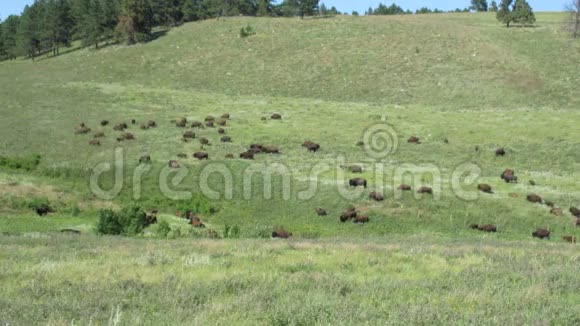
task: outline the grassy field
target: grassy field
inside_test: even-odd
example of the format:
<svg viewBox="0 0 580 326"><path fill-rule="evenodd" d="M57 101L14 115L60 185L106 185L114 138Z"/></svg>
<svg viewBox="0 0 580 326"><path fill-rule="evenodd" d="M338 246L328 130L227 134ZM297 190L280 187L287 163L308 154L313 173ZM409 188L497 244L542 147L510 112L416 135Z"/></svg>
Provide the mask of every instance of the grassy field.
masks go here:
<svg viewBox="0 0 580 326"><path fill-rule="evenodd" d="M578 247L561 240L566 235L580 237L567 208L580 205L580 91L580 45L561 32L562 13L538 13L536 28L502 28L491 14L469 14L307 19L230 18L186 24L149 43L130 47L112 45L100 50L74 49L58 57L0 62L0 156L12 158L40 154L41 164L30 172L0 166L0 324L274 324L287 325L375 323L398 324L577 324L580 320ZM169 239L159 239L155 224L137 239L93 236L99 209L120 207L131 202L160 211L159 219L170 223ZM207 230L195 230L174 215L178 202L165 196L159 185L171 184L160 176L169 159L177 159L190 173L171 189L193 192L190 201L209 205L217 211L200 216L206 225L224 238L230 226L240 229L233 239L209 239ZM174 119L202 120L208 115L219 116L226 111L232 115L225 128L233 143L222 143L216 129L193 130L209 140L209 161L199 162L190 155L202 148L197 141L181 142L182 129L169 122ZM89 176L100 163L111 163L120 148L124 163L121 192L112 200L101 199L89 188ZM377 159L357 144L372 127L390 125L397 144L388 155ZM272 198L266 199L262 188L266 181L256 176L249 198L244 194L244 173L255 164L278 165L286 170L272 179ZM460 197L452 180L459 167L467 164L481 169L480 175L462 188L473 192L479 182L493 186L494 194L477 193L470 201ZM220 199L207 199L200 184L204 171L217 165L232 172L232 199L224 198L225 181L216 175L209 176L208 185L221 193ZM255 162L225 159L226 154L237 156L253 142L277 146L283 154L256 156ZM343 199L338 188L356 175L368 179L369 187L351 199ZM433 197L394 192L400 182L441 187ZM340 223L338 217L351 204L372 218L369 224ZM132 184L140 155L152 155L151 170L143 175L138 192ZM137 140L118 143L112 124L137 120L129 129ZM563 216L552 215L546 205L528 203L525 197L533 192L563 208ZM36 200L47 199L57 212L40 219L29 206ZM293 241L265 240L276 226L293 232ZM467 228L470 223L496 224L499 232L487 235ZM505 168L514 168L521 182L506 185L499 177ZM552 230L551 240L534 240L530 233L540 226ZM355 163L364 166L362 175L344 172L338 165ZM300 144L309 139L321 144L321 151L309 154ZM74 135L74 127L83 121L94 130L90 135ZM239 28L251 24L257 35L240 40ZM370 202L367 195L374 190L385 193L385 202ZM98 130L106 134L99 147L87 145ZM65 227L82 231L82 236L74 237L59 234ZM154 119L159 127L140 131L138 124ZM318 189L306 200L299 195L314 182ZM112 171L100 178L102 186L112 187ZM397 174L406 166L414 173L398 181ZM313 173L313 166L329 163L329 171ZM318 218L313 208L324 207L330 215ZM422 140L420 146L406 143L413 134ZM506 157L494 156L497 147L506 147ZM283 120L261 119L274 113L282 114ZM436 175L418 173L423 169L436 169ZM98 125L103 118L112 122L108 127ZM178 153L188 153L187 159L176 158ZM289 199L282 196L289 183Z"/></svg>

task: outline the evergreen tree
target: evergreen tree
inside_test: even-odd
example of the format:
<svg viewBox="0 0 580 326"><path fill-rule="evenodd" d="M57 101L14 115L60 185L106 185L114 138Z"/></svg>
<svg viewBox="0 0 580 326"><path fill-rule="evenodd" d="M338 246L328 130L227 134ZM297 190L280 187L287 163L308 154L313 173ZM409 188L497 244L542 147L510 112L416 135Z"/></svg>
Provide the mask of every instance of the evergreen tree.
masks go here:
<svg viewBox="0 0 580 326"><path fill-rule="evenodd" d="M354 16L358 17L360 15L359 12L355 11L352 11L351 15Z"/></svg>
<svg viewBox="0 0 580 326"><path fill-rule="evenodd" d="M488 5L487 0L471 0L471 9L472 9L478 12L486 12L488 9Z"/></svg>
<svg viewBox="0 0 580 326"><path fill-rule="evenodd" d="M42 33L43 7L44 3L38 1L30 6L25 7L21 17L18 32L18 45L22 52L24 53L33 60L39 54L41 49Z"/></svg>
<svg viewBox="0 0 580 326"><path fill-rule="evenodd" d="M4 43L3 29L3 25L1 23L0 25L0 60L4 60L6 58L7 54L6 49Z"/></svg>
<svg viewBox="0 0 580 326"><path fill-rule="evenodd" d="M122 15L116 30L124 37L128 44L134 44L138 42L144 42L151 39L152 34L151 34L153 22L153 13L150 2L147 0L124 0L122 7Z"/></svg>
<svg viewBox="0 0 580 326"><path fill-rule="evenodd" d="M526 0L516 0L515 2L514 9L512 13L512 21L519 24L524 25L530 25L534 24L536 20L535 16L531 7Z"/></svg>
<svg viewBox="0 0 580 326"><path fill-rule="evenodd" d="M324 3L322 3L319 8L319 11L320 15L326 15L330 12L329 11Z"/></svg>
<svg viewBox="0 0 580 326"><path fill-rule="evenodd" d="M506 24L506 28L510 26L510 24L513 20L511 9L512 4L514 0L502 0L500 4L500 7L496 14L496 16L497 20L505 24Z"/></svg>
<svg viewBox="0 0 580 326"><path fill-rule="evenodd" d="M492 0L489 11L493 12L497 12L498 10L497 2L494 0Z"/></svg>
<svg viewBox="0 0 580 326"><path fill-rule="evenodd" d="M15 59L20 53L18 46L18 42L17 38L20 21L20 17L15 15L11 15L2 23L3 33L3 39L4 47L7 59Z"/></svg>
<svg viewBox="0 0 580 326"><path fill-rule="evenodd" d="M201 1L199 0L185 0L185 1L182 7L183 19L188 22L192 21L196 21L202 19L201 10Z"/></svg>
<svg viewBox="0 0 580 326"><path fill-rule="evenodd" d="M257 9L257 16L269 16L272 10L272 7L271 0L258 0Z"/></svg>

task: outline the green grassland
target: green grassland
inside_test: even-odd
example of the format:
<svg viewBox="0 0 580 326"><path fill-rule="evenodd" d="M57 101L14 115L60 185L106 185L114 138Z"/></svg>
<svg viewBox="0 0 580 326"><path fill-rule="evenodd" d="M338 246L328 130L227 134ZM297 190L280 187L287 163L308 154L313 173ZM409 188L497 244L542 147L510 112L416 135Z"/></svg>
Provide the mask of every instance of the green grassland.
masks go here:
<svg viewBox="0 0 580 326"><path fill-rule="evenodd" d="M503 28L491 14L457 14L309 19L231 18L185 24L146 44L129 47L111 45L100 50L74 49L58 57L0 62L0 156L14 157L41 154L41 164L33 171L0 168L0 323L21 324L272 324L287 325L375 323L398 324L577 324L580 319L578 247L560 239L565 235L580 236L568 208L580 205L580 43L571 40L562 32L563 13L538 13L536 28ZM183 219L175 218L176 202L165 197L159 188L159 173L180 152L190 156L179 160L190 172L176 189L192 191L194 200L208 202L217 212L201 215L208 228L223 236L226 226L238 226L237 239L209 239L207 230L192 230ZM169 239L158 239L155 224L137 239L93 236L99 208L117 208L134 201L146 209L160 209L160 219L171 224ZM443 183L439 199L411 194L396 196L394 175L403 164L437 167ZM182 130L169 122L180 117L196 120L231 113L226 130L233 143L221 143L216 129L193 130L210 140L208 161L195 161L190 155L202 148L197 141L181 142ZM116 148L122 148L125 164L122 193L111 201L96 197L89 189L88 175L97 164L112 162ZM233 199L205 199L199 186L200 174L209 164L225 165L233 173ZM356 144L369 127L385 123L393 127L399 142L395 152L377 161ZM470 191L480 182L492 185L495 194L478 194L477 200L463 200L454 193L450 181L457 168L466 162L482 169ZM255 180L251 198L243 197L242 175L252 163L282 164L288 171L273 178L273 197L265 200L260 177ZM224 159L227 153L237 156L253 142L280 147L281 155L257 155L255 162ZM369 179L369 188L350 201L341 197L336 187L355 175ZM139 199L131 184L140 155L152 156L151 170L144 175ZM318 175L316 195L303 201L298 194L310 186L312 166L325 161L335 168ZM338 215L351 204L370 216L369 224L339 223ZM81 122L106 134L99 147L87 145L93 135L74 135L74 127ZM525 196L534 192L564 208L564 216L553 216L545 205L527 203ZM137 139L118 143L111 125L133 119L139 122L128 129ZM57 212L41 219L28 206L36 198L47 198ZM363 175L340 174L339 159L365 166ZM293 232L294 240L276 241L263 239L277 226ZM472 223L497 223L499 233L483 234L466 227ZM521 182L507 185L498 177L505 168L514 168ZM554 233L550 240L531 239L531 231L545 226ZM376 188L387 196L383 203L369 202L367 195ZM300 146L304 140L313 140L323 147L315 154ZM239 29L251 23L258 34L241 40ZM282 190L285 176L291 177L291 197L284 200ZM209 186L223 191L224 180L212 175ZM159 127L141 131L138 123L155 120ZM58 234L65 227L84 232L74 237ZM330 215L318 218L313 208L324 207ZM416 176L423 185L432 185L432 176ZM498 146L507 148L506 157L494 157ZM412 134L421 138L422 145L407 144ZM280 112L282 121L260 119ZM374 174L374 165L384 166L384 176ZM111 187L110 173L100 180ZM105 128L98 123L105 118L112 123Z"/></svg>

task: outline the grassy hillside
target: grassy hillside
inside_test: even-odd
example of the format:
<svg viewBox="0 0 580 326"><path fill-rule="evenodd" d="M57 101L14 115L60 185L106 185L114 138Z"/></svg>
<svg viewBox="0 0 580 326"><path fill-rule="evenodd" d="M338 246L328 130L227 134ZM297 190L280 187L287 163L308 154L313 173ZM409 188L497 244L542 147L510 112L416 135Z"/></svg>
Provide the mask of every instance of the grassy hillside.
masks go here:
<svg viewBox="0 0 580 326"><path fill-rule="evenodd" d="M565 15L538 13L536 28L503 28L491 14L469 14L307 19L231 18L184 24L149 43L131 47L112 45L100 50L74 49L58 57L0 62L0 156L14 160L38 153L43 159L32 172L0 165L0 279L0 323L90 323L157 324L161 322L183 324L239 323L244 324L385 323L529 324L533 323L576 324L578 320L577 247L561 240L564 235L580 236L568 207L580 205L580 91L580 43L569 40L560 28ZM160 211L159 220L170 223L169 239L160 240L154 224L139 238L106 238L92 236L100 208L118 208L131 202ZM233 143L222 143L215 128L190 129L210 140L208 161L196 161L191 154L202 149L198 141L182 142L183 130L169 121L185 116L190 121L227 112L232 116L225 128ZM89 175L100 164L113 162L116 150L121 150L124 163L123 189L112 201L97 197L89 186ZM188 201L209 205L217 211L201 215L207 230L194 229L174 214L179 202L166 197L159 184L193 193ZM377 159L357 144L371 127L389 125L397 145L388 155ZM256 177L248 198L244 190L244 174L252 164L277 165L286 170L272 178L272 199L264 198L264 179ZM477 193L470 201L460 197L452 179L464 164L479 168L479 176L462 187L473 192L479 182L491 184L494 194ZM208 179L209 188L222 192L219 199L207 199L202 192L203 171L219 165L233 174L232 199L224 198L225 181L215 174ZM281 155L258 155L253 163L236 158L254 142L280 147ZM190 173L175 185L159 177L169 159L177 159ZM341 196L339 187L355 176L366 178L370 186L349 200ZM401 182L436 187L436 196L399 195L395 190ZM338 217L351 204L370 217L369 224L340 223ZM139 190L132 185L139 157L148 153L152 158L151 170L145 173ZM117 143L113 124L137 120L129 129L136 140ZM525 198L533 192L563 208L564 215L554 215L546 205L528 203ZM289 242L262 240L276 227L284 227L295 235ZM48 200L57 212L40 219L30 207L38 200ZM496 223L499 232L487 235L467 228L470 223ZM238 239L211 240L208 228L225 237L227 227L239 227ZM508 185L498 177L505 168L514 169L521 182ZM531 232L540 226L552 230L551 240L531 239ZM321 144L321 150L311 154L299 145L307 139ZM362 175L343 171L340 164L358 164L364 167ZM258 34L240 40L239 28L251 24ZM87 135L74 135L74 127L84 121L93 131ZM385 193L385 202L371 202L367 196L374 190ZM100 130L106 134L99 147L87 144ZM66 227L83 232L78 238L57 234ZM154 119L159 127L141 131L138 124ZM316 184L313 197L303 200L299 194ZM112 171L100 178L102 185L112 187ZM314 166L328 162L330 170L314 174ZM324 207L330 215L318 218L313 208ZM400 181L396 175L407 165L411 172ZM406 143L409 136L419 136L421 145ZM497 147L507 148L506 157L495 157ZM290 198L283 197L286 177L290 185ZM423 169L435 169L441 176L419 173ZM269 120L271 113L282 114L282 120ZM98 123L105 118L111 123L104 128Z"/></svg>

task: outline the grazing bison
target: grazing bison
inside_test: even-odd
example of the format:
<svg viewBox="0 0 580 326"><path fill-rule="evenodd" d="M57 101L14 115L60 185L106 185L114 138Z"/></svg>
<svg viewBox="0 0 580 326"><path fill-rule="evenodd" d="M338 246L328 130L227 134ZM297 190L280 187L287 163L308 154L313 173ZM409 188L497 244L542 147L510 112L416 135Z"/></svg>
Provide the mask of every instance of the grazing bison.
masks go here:
<svg viewBox="0 0 580 326"><path fill-rule="evenodd" d="M82 233L78 230L70 229L61 229L60 232L62 233L75 235L79 235Z"/></svg>
<svg viewBox="0 0 580 326"><path fill-rule="evenodd" d="M361 146L361 147L365 145L363 141L358 141L356 144L356 146Z"/></svg>
<svg viewBox="0 0 580 326"><path fill-rule="evenodd" d="M272 232L272 238L281 238L286 239L290 237L292 237L292 233L289 232L283 229L279 229Z"/></svg>
<svg viewBox="0 0 580 326"><path fill-rule="evenodd" d="M192 214L191 214L189 218L190 222L190 225L191 223L192 227L201 228L205 228L205 224L200 220L200 218Z"/></svg>
<svg viewBox="0 0 580 326"><path fill-rule="evenodd" d="M157 125L155 121L154 120L150 120L147 122L147 126L150 128L155 128Z"/></svg>
<svg viewBox="0 0 580 326"><path fill-rule="evenodd" d="M232 154L226 154L225 158L228 159L233 159L234 157L234 155Z"/></svg>
<svg viewBox="0 0 580 326"><path fill-rule="evenodd" d="M92 131L91 130L91 129L86 126L85 123L81 123L81 124L75 127L75 134L86 134Z"/></svg>
<svg viewBox="0 0 580 326"><path fill-rule="evenodd" d="M353 218L353 222L359 224L361 224L368 223L370 220L368 216L356 216Z"/></svg>
<svg viewBox="0 0 580 326"><path fill-rule="evenodd" d="M533 180L529 180L529 184L532 186L536 186L536 182Z"/></svg>
<svg viewBox="0 0 580 326"><path fill-rule="evenodd" d="M133 125L136 124L136 120L134 119L132 119L131 122Z"/></svg>
<svg viewBox="0 0 580 326"><path fill-rule="evenodd" d="M354 178L349 180L349 186L357 187L362 186L365 188L367 187L367 182L365 179L359 178Z"/></svg>
<svg viewBox="0 0 580 326"><path fill-rule="evenodd" d="M221 126L225 126L226 124L226 120L224 119L218 119L216 122L217 124Z"/></svg>
<svg viewBox="0 0 580 326"><path fill-rule="evenodd" d="M488 224L480 225L476 224L472 224L471 223L470 228L479 230L485 232L496 232L497 230L497 226L492 224Z"/></svg>
<svg viewBox="0 0 580 326"><path fill-rule="evenodd" d="M199 140L202 145L209 145L210 143L210 142L207 138L203 137L202 136Z"/></svg>
<svg viewBox="0 0 580 326"><path fill-rule="evenodd" d="M567 242L574 243L576 243L577 238L575 237L577 236L564 236L561 238Z"/></svg>
<svg viewBox="0 0 580 326"><path fill-rule="evenodd" d="M537 230L532 233L532 236L540 239L548 238L549 240L550 235L550 231L547 230L542 228L538 228Z"/></svg>
<svg viewBox="0 0 580 326"><path fill-rule="evenodd" d="M515 173L513 170L509 169L505 169L502 173L500 177L507 183L517 183L518 179L516 175L515 177Z"/></svg>
<svg viewBox="0 0 580 326"><path fill-rule="evenodd" d="M220 141L223 142L231 142L231 137L227 136L222 136L224 137L221 137Z"/></svg>
<svg viewBox="0 0 580 326"><path fill-rule="evenodd" d="M124 123L120 123L114 126L113 129L116 131L125 131L123 130L128 129L128 125L127 124L123 122Z"/></svg>
<svg viewBox="0 0 580 326"><path fill-rule="evenodd" d="M101 144L99 140L95 139L94 139L90 141L89 140L89 145L96 146L100 146Z"/></svg>
<svg viewBox="0 0 580 326"><path fill-rule="evenodd" d="M211 128L215 127L214 122L212 121L206 121L205 124L206 127L210 127Z"/></svg>
<svg viewBox="0 0 580 326"><path fill-rule="evenodd" d="M54 211L49 205L45 204L39 204L35 209L37 215L41 216L45 216L49 213L54 212Z"/></svg>
<svg viewBox="0 0 580 326"><path fill-rule="evenodd" d="M191 128L202 128L203 126L202 122L198 121L193 121L191 125Z"/></svg>
<svg viewBox="0 0 580 326"><path fill-rule="evenodd" d="M418 191L417 192L422 194L424 193L433 194L432 188L428 187L427 187L423 186L425 187L420 187Z"/></svg>
<svg viewBox="0 0 580 326"><path fill-rule="evenodd" d="M222 128L220 128L217 130L219 134L225 134L225 130Z"/></svg>
<svg viewBox="0 0 580 326"><path fill-rule="evenodd" d="M505 156L506 152L504 148L498 148L495 152L496 157L499 156Z"/></svg>
<svg viewBox="0 0 580 326"><path fill-rule="evenodd" d="M140 157L139 161L140 165L142 163L151 163L151 159L150 155L144 155Z"/></svg>
<svg viewBox="0 0 580 326"><path fill-rule="evenodd" d="M345 211L340 215L340 221L344 223L345 222L356 217L357 216L357 212L353 209L349 209Z"/></svg>
<svg viewBox="0 0 580 326"><path fill-rule="evenodd" d="M125 133L121 136L126 140L134 140L135 138L136 137L132 134L127 132L128 133Z"/></svg>
<svg viewBox="0 0 580 326"><path fill-rule="evenodd" d="M184 117L180 118L175 124L176 126L181 128L185 128L187 124L187 119Z"/></svg>
<svg viewBox="0 0 580 326"><path fill-rule="evenodd" d="M449 144L449 141L447 137L445 137L443 141L445 144Z"/></svg>
<svg viewBox="0 0 580 326"><path fill-rule="evenodd" d="M311 144L307 146L308 151L311 152L316 152L320 149L320 145L318 144Z"/></svg>
<svg viewBox="0 0 580 326"><path fill-rule="evenodd" d="M279 148L272 146L264 146L261 151L264 153L269 154L280 154L280 152Z"/></svg>
<svg viewBox="0 0 580 326"><path fill-rule="evenodd" d="M563 214L563 210L561 208L553 207L552 209L551 207L550 213L557 216L562 216Z"/></svg>
<svg viewBox="0 0 580 326"><path fill-rule="evenodd" d="M221 118L224 119L230 119L230 115L229 113L225 113L221 115Z"/></svg>
<svg viewBox="0 0 580 326"><path fill-rule="evenodd" d="M239 156L241 159L252 160L254 159L254 153L250 151L248 151L240 154Z"/></svg>
<svg viewBox="0 0 580 326"><path fill-rule="evenodd" d="M150 128L145 124L141 124L140 127L141 130L146 130Z"/></svg>
<svg viewBox="0 0 580 326"><path fill-rule="evenodd" d="M183 138L186 139L194 139L196 135L195 136L195 132L191 131L187 131L183 134Z"/></svg>
<svg viewBox="0 0 580 326"><path fill-rule="evenodd" d="M214 117L210 115L208 116L206 116L204 120L204 121L208 122L209 121L215 121L215 117Z"/></svg>
<svg viewBox="0 0 580 326"><path fill-rule="evenodd" d="M171 168L179 168L180 166L179 162L178 162L175 160L171 160L168 162L168 166Z"/></svg>
<svg viewBox="0 0 580 326"><path fill-rule="evenodd" d="M315 210L318 216L326 216L327 214L326 210L325 210L322 208L315 208Z"/></svg>
<svg viewBox="0 0 580 326"><path fill-rule="evenodd" d="M570 209L569 210L572 215L578 218L580 218L580 209L579 209L575 207L570 207Z"/></svg>
<svg viewBox="0 0 580 326"><path fill-rule="evenodd" d="M526 196L527 201L528 201L532 203L542 203L543 201L542 197L538 196L540 195L532 194L530 194Z"/></svg>
<svg viewBox="0 0 580 326"><path fill-rule="evenodd" d="M283 117L279 114L272 114L271 117L271 119L276 120L281 120L282 118Z"/></svg>
<svg viewBox="0 0 580 326"><path fill-rule="evenodd" d="M544 203L546 206L554 208L552 207L555 207L555 203L549 200L545 200Z"/></svg>
<svg viewBox="0 0 580 326"><path fill-rule="evenodd" d="M123 136L119 136L121 137L117 137L116 140L118 142L123 142L125 140Z"/></svg>
<svg viewBox="0 0 580 326"><path fill-rule="evenodd" d="M197 152L193 154L193 157L198 159L199 160L205 160L209 159L209 154L205 152Z"/></svg>
<svg viewBox="0 0 580 326"><path fill-rule="evenodd" d="M478 188L479 191L491 194L493 193L491 186L487 184L480 184L479 183Z"/></svg>
<svg viewBox="0 0 580 326"><path fill-rule="evenodd" d="M262 152L262 150L264 146L261 144L251 144L249 150L249 152L255 153L256 154Z"/></svg>
<svg viewBox="0 0 580 326"><path fill-rule="evenodd" d="M415 136L411 136L408 140L408 143L419 144L420 144L420 140L419 138Z"/></svg>
<svg viewBox="0 0 580 326"><path fill-rule="evenodd" d="M412 189L412 187L410 185L402 184L398 187L399 190L404 191L411 191Z"/></svg>
<svg viewBox="0 0 580 326"><path fill-rule="evenodd" d="M369 195L369 199L377 201L383 201L384 199L384 195L377 192L371 192Z"/></svg>
<svg viewBox="0 0 580 326"><path fill-rule="evenodd" d="M101 126L107 126L109 123L109 121L107 120L102 120L100 123Z"/></svg>

